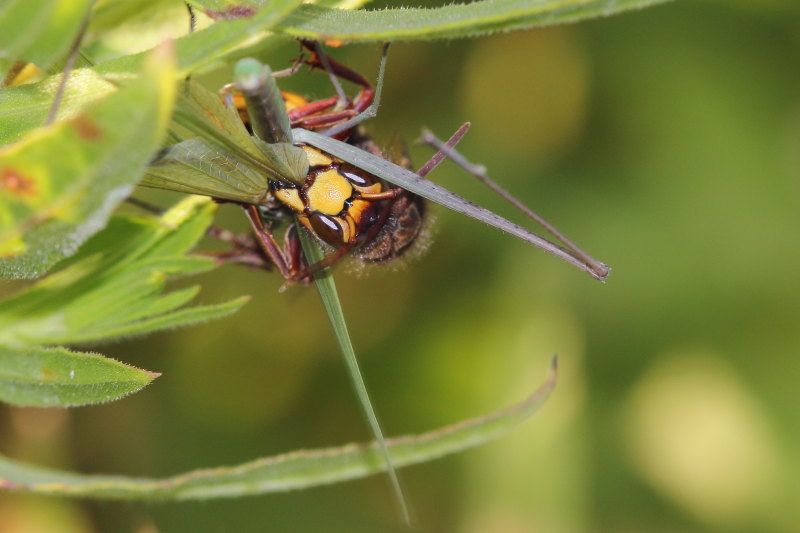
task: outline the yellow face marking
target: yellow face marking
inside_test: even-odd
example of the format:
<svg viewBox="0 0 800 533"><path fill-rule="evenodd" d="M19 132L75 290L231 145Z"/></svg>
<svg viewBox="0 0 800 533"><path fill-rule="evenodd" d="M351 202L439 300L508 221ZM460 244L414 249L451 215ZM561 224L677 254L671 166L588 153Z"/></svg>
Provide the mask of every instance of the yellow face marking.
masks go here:
<svg viewBox="0 0 800 533"><path fill-rule="evenodd" d="M300 146L305 151L308 161L310 167L321 166L328 166L333 163L333 159L317 149L307 145Z"/></svg>
<svg viewBox="0 0 800 533"><path fill-rule="evenodd" d="M345 201L353 194L353 188L349 181L335 170L328 170L317 175L313 184L307 191L308 204L311 210L316 211L333 216L338 215L344 208Z"/></svg>
<svg viewBox="0 0 800 533"><path fill-rule="evenodd" d="M303 212L305 207L297 189L291 188L287 188L283 189L277 189L272 192L277 200L286 205L293 210L297 212Z"/></svg>

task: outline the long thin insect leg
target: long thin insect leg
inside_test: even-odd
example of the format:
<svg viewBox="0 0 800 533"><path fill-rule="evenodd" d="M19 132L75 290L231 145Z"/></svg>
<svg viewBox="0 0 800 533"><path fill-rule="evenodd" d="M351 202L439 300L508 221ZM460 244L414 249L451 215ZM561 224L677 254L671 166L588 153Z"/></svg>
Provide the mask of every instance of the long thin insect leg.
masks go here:
<svg viewBox="0 0 800 533"><path fill-rule="evenodd" d="M294 61L291 67L278 71L272 73L274 78L284 78L292 76L297 72L305 62L305 50L303 45L301 43L299 55Z"/></svg>
<svg viewBox="0 0 800 533"><path fill-rule="evenodd" d="M196 15L193 6L189 2L185 2L189 17L189 22L188 33L190 34L195 32L196 28ZM187 95L189 92L189 85L191 78L191 73L188 73L184 80L184 90Z"/></svg>
<svg viewBox="0 0 800 533"><path fill-rule="evenodd" d="M186 7L189 15L189 33L193 33L196 28L196 17L193 6L189 2L185 2Z"/></svg>
<svg viewBox="0 0 800 533"><path fill-rule="evenodd" d="M75 38L71 44L68 57L63 70L62 77L53 100L45 125L49 125L54 122L63 96L70 73L72 69L91 18L91 12L94 2L94 0L87 5L87 10L85 14Z"/></svg>
<svg viewBox="0 0 800 533"><path fill-rule="evenodd" d="M279 245L269 231L265 228L259 212L255 206L249 205L243 207L247 216L251 223L258 239L258 241L267 257L275 264L281 274L288 280L294 281L296 277L296 273L291 269Z"/></svg>
<svg viewBox="0 0 800 533"><path fill-rule="evenodd" d="M470 162L452 147L444 143L437 138L427 129L423 129L421 140L435 148L464 169L543 228L564 245L573 253L575 258L584 262L598 276L605 277L610 269L604 264L595 260L551 224L524 204L495 182L489 178L483 165L476 165Z"/></svg>
<svg viewBox="0 0 800 533"><path fill-rule="evenodd" d="M206 232L208 236L224 242L232 244L237 247L253 251L257 250L257 246L251 238L247 236L237 234L227 229L215 226L210 226Z"/></svg>
<svg viewBox="0 0 800 533"><path fill-rule="evenodd" d="M424 177L437 167L448 155L442 150L440 149L416 172L418 176ZM464 135L467 133L471 126L471 122L467 122L461 125L448 140L444 145L452 149L455 147Z"/></svg>
<svg viewBox="0 0 800 533"><path fill-rule="evenodd" d="M226 229L215 226L210 226L206 233L208 236L223 242L231 244L232 248L228 251L218 252L199 252L203 255L214 258L218 264L233 263L239 264L254 268L264 270L271 270L275 265L266 258L256 242L248 236L238 235Z"/></svg>
<svg viewBox="0 0 800 533"><path fill-rule="evenodd" d="M383 47L378 76L373 101L365 110L355 117L341 124L323 131L322 134L327 136L332 137L344 131L351 129L362 122L377 115L377 111L380 101L382 91L385 69L388 53L389 43L385 43Z"/></svg>
<svg viewBox="0 0 800 533"><path fill-rule="evenodd" d="M347 105L347 97L335 73L334 73L328 58L322 49L321 45L316 41L314 44L314 50L325 69L334 88L338 96L337 109L344 109Z"/></svg>
<svg viewBox="0 0 800 533"><path fill-rule="evenodd" d="M373 102L375 91L371 83L363 76L359 73L338 62L329 56L325 56L316 53L318 43L311 41L301 41L302 45L315 53L306 62L310 67L325 69L329 75L334 75L338 78L349 81L358 85L362 88L358 94L353 100L351 109L359 113L363 111ZM324 56L326 61L321 61Z"/></svg>

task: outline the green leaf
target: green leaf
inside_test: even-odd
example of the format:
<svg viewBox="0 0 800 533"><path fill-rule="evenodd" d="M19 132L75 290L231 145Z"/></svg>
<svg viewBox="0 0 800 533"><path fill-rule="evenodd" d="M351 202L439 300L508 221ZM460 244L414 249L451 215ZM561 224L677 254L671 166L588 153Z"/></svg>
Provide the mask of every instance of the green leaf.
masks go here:
<svg viewBox="0 0 800 533"><path fill-rule="evenodd" d="M87 496L95 498L137 500L146 499L182 500L230 497L294 490L360 478L383 471L385 463L375 443L364 445L347 445L342 447L292 452L235 466L198 470L163 479L150 479L100 475L85 475L36 467L0 457L0 487L13 491L68 496ZM534 414L551 392L555 384L555 365L550 375L542 386L523 402L487 415L464 421L426 433L386 440L394 465L400 467L424 462L480 445L500 437Z"/></svg>
<svg viewBox="0 0 800 533"><path fill-rule="evenodd" d="M230 19L241 18L251 16L270 0L191 0L188 3L195 7L200 9L212 18L219 18Z"/></svg>
<svg viewBox="0 0 800 533"><path fill-rule="evenodd" d="M252 186L257 185L257 191L262 197L266 190L268 177L291 184L303 182L308 171L308 160L303 150L286 143L268 144L248 133L235 109L225 107L216 94L195 83L188 83L186 91L182 91L177 102L174 115L175 122L201 138L202 144L212 145L207 148L193 145L188 149L174 148L174 153L165 155L161 160L172 158L175 170L182 167L179 178L189 178L188 169L199 164L210 169L215 162L214 152L222 151L229 153L231 157L248 164L260 175L254 182L245 186L246 194L253 194ZM244 197L225 197L238 201L247 201ZM229 168L229 161L221 164ZM249 177L245 181L254 181ZM234 161L234 166L241 163ZM195 172L201 169L193 168Z"/></svg>
<svg viewBox="0 0 800 533"><path fill-rule="evenodd" d="M0 303L0 343L19 345L47 345L108 340L183 326L222 317L234 312L247 301L246 297L219 304L182 308L199 291L195 286L162 295L168 277L204 272L217 266L209 257L185 255L206 232L216 210L216 204L207 198L189 197L163 215L160 219L117 216L82 248L80 252L63 263L59 271L44 278L23 291Z"/></svg>
<svg viewBox="0 0 800 533"><path fill-rule="evenodd" d="M0 145L9 144L18 140L27 132L44 124L62 77L58 74L38 83L0 88ZM84 107L113 93L117 89L114 85L89 69L77 69L72 72L66 85L56 120L65 120L75 117Z"/></svg>
<svg viewBox="0 0 800 533"><path fill-rule="evenodd" d="M232 20L219 20L209 27L175 40L179 64L176 79L182 78L191 72L215 66L224 61L264 53L281 41L276 32L318 40L337 38L351 41L426 40L474 36L501 31L572 22L588 18L610 15L663 2L668 0L551 0L535 2L530 0L487 0L428 9L395 9L375 11L348 11L307 4L301 5L299 0L277 0L266 3L253 17ZM0 90L0 143L8 142L34 125L42 124L47 116L50 101L60 76L56 76L35 84ZM71 76L60 117L67 118L107 93L111 88L106 80L123 81L139 70L145 53L137 53L102 62L91 69L77 69ZM361 4L361 0L338 2L341 7L355 7ZM75 80L83 80L84 88L70 87Z"/></svg>
<svg viewBox="0 0 800 533"><path fill-rule="evenodd" d="M349 41L399 41L473 37L499 32L568 23L595 17L612 15L625 11L662 3L666 0L483 0L465 4L451 4L436 8L404 8L349 11L330 9L310 4L303 5L279 23L275 30L296 37L318 40L337 39Z"/></svg>
<svg viewBox="0 0 800 533"><path fill-rule="evenodd" d="M191 72L216 63L238 47L264 39L275 24L299 5L302 0L276 0L270 2L253 18L234 20L219 20L210 27L184 36L174 41L180 68L174 72L175 81L181 79ZM142 69L143 60L149 52L141 52L104 61L91 68L78 68L71 73L59 113L59 119L68 119L113 90L112 82L120 83L127 82ZM55 75L37 83L14 87L0 88L0 145L14 140L30 129L45 123L50 105L62 75ZM125 10L112 9L113 13L107 13L104 5L96 8L103 20L98 23L102 26L115 23L122 23L132 14Z"/></svg>
<svg viewBox="0 0 800 533"><path fill-rule="evenodd" d="M89 0L75 0L66 2L61 0L5 0L0 6L0 34L2 41L0 48L0 73L5 73L12 62L17 60L35 63L39 68L46 69L55 61L65 56L76 36L84 17L88 16Z"/></svg>
<svg viewBox="0 0 800 533"><path fill-rule="evenodd" d="M18 406L63 407L102 403L119 399L148 385L158 374L135 368L96 354L73 352L59 348L46 349L29 347L13 347L0 345L0 400Z"/></svg>
<svg viewBox="0 0 800 533"><path fill-rule="evenodd" d="M73 254L87 238L102 228L115 206L128 196L150 158L164 137L174 95L174 72L167 50L153 55L142 77L71 120L32 132L15 144L0 149L0 255L0 277L37 278L61 259Z"/></svg>
<svg viewBox="0 0 800 533"><path fill-rule="evenodd" d="M211 65L223 58L233 50L254 40L254 36L264 35L300 4L303 0L270 0L254 16L232 20L219 20L209 27L182 37L174 41L179 65L177 77L182 78L191 72ZM99 63L94 69L102 75L112 77L138 71L145 53L139 53Z"/></svg>

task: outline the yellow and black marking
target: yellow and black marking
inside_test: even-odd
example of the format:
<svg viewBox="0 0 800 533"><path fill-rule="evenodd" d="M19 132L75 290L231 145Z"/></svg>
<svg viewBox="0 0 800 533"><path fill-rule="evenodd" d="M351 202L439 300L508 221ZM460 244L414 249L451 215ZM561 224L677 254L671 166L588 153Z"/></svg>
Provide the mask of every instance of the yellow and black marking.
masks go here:
<svg viewBox="0 0 800 533"><path fill-rule="evenodd" d="M352 165L310 146L302 145L309 163L309 173L301 187L270 180L270 191L279 204L290 210L305 227L323 241L337 249L353 248L354 257L364 263L389 264L412 249L424 250L427 240L424 236L424 224L426 217L425 203L422 198L398 189L391 189L376 177ZM359 133L350 132L350 143L377 156L384 156L373 142ZM287 111L309 104L308 100L294 93L281 92ZM250 128L249 117L243 96L237 92L233 94L233 101L245 125ZM396 154L394 161L407 169L410 165L404 154Z"/></svg>
<svg viewBox="0 0 800 533"><path fill-rule="evenodd" d="M275 198L281 203L296 213L298 220L326 243L336 247L354 243L369 233L370 228L381 219L382 202L378 202L362 199L362 195L385 192L384 186L378 179L366 172L352 165L312 147L304 145L300 147L306 152L309 162L309 172L303 186L297 186L271 181L270 188Z"/></svg>

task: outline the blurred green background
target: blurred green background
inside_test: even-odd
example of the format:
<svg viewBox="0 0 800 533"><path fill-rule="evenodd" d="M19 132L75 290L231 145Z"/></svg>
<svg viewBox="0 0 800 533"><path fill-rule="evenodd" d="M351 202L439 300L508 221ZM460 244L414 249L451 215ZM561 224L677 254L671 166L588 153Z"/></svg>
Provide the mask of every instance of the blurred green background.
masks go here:
<svg viewBox="0 0 800 533"><path fill-rule="evenodd" d="M435 234L428 254L396 271L377 270L359 278L339 268L338 284L364 374L387 435L421 432L498 408L521 399L544 378L551 354L560 354L560 385L540 413L518 431L481 449L400 471L420 532L800 531L800 275L800 7L795 0L676 2L612 18L468 41L393 45L380 115L369 126L377 139L417 139L422 125L445 137L464 120L474 124L460 151L488 167L490 175L613 269L606 285L508 236L435 207ZM227 266L203 277L202 302L216 302L246 293L255 298L234 318L100 348L107 355L164 374L145 391L113 404L71 410L1 409L2 450L15 458L85 472L161 476L298 449L336 445L370 438L314 289L297 287L278 295L279 276ZM298 492L233 500L169 504L92 502L0 495L0 533L123 532L403 531L386 477L380 477ZM517 221L523 220L455 166L445 164L433 175L438 182ZM353 46L331 54L371 77L380 54L376 46ZM320 74L287 80L283 85L320 98L331 90ZM244 230L239 212L223 207L219 224ZM279 69L297 50L289 43L267 61ZM177 197L148 191L140 196L166 206ZM226 81L227 71L202 77L214 88ZM412 147L414 161L424 162L431 150Z"/></svg>

